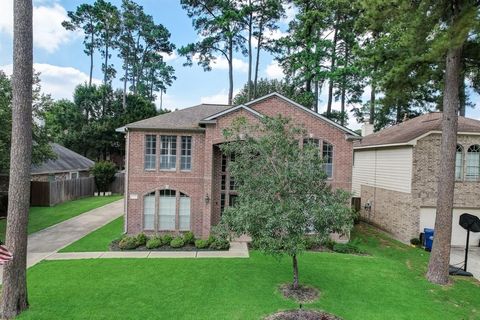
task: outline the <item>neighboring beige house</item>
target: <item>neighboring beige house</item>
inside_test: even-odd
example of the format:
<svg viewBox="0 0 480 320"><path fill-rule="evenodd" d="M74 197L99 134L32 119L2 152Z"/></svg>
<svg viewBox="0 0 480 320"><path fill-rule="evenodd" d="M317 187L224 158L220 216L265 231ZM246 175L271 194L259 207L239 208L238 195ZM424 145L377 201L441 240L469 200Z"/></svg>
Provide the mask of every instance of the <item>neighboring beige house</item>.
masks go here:
<svg viewBox="0 0 480 320"><path fill-rule="evenodd" d="M352 182L352 190L355 196L361 198L361 214L362 218L384 229L402 241L407 242L412 238L418 237L424 228L434 228L439 164L440 160L441 124L442 113L429 113L366 136L354 144L354 158ZM459 217L463 212L480 216L480 121L459 116L457 155L456 154L456 176L453 219L452 245L458 246L465 245L466 231L458 225ZM471 234L470 245L479 246L480 234Z"/></svg>

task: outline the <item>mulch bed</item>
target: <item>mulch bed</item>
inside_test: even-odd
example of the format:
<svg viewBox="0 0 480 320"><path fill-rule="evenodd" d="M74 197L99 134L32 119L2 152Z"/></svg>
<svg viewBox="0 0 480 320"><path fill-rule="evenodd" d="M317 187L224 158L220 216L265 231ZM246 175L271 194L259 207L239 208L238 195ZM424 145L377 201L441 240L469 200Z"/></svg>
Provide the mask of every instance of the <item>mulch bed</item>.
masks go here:
<svg viewBox="0 0 480 320"><path fill-rule="evenodd" d="M183 247L177 248L173 248L167 245L152 249L147 249L146 246L141 246L131 250L121 250L118 245L119 241L120 240L113 240L109 247L110 252L111 251L183 251L181 252L190 251L228 251L229 249L224 250L212 249L208 248L200 249L196 248L195 245L189 244L184 245Z"/></svg>
<svg viewBox="0 0 480 320"><path fill-rule="evenodd" d="M297 310L281 311L266 317L265 320L342 320L341 318L327 313L318 311L310 310L303 310L299 309Z"/></svg>
<svg viewBox="0 0 480 320"><path fill-rule="evenodd" d="M292 284L284 284L280 286L279 290L283 296L287 298L292 299L300 303L309 303L314 301L319 298L319 291L315 288L303 285L300 285L298 289L293 289Z"/></svg>

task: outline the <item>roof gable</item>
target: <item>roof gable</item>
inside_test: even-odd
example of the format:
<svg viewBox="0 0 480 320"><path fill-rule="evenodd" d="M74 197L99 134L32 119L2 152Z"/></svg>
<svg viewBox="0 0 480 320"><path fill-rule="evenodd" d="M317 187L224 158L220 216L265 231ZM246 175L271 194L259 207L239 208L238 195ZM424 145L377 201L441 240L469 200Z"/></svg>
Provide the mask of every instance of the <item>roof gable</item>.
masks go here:
<svg viewBox="0 0 480 320"><path fill-rule="evenodd" d="M316 117L341 130L350 135L357 136L359 135L357 133L347 128L342 126L335 122L325 117L314 111L307 108L284 96L276 92L274 92L246 103L223 111L206 118L201 121L206 122L215 120L217 118L235 111L241 109L248 111L259 117L264 116L250 107L255 104L272 97L276 97L281 99L293 106L302 110Z"/></svg>

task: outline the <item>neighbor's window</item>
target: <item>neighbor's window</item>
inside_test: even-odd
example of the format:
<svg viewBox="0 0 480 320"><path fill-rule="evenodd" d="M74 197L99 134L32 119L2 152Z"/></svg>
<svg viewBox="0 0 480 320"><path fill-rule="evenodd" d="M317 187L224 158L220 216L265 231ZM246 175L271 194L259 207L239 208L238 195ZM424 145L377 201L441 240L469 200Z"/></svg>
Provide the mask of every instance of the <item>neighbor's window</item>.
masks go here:
<svg viewBox="0 0 480 320"><path fill-rule="evenodd" d="M190 230L190 225L191 203L191 199L186 194L180 193L179 212L179 230L183 231L188 230Z"/></svg>
<svg viewBox="0 0 480 320"><path fill-rule="evenodd" d="M144 206L143 210L144 214L144 229L147 230L152 230L154 229L154 225L155 203L155 192L152 192L144 197Z"/></svg>
<svg viewBox="0 0 480 320"><path fill-rule="evenodd" d="M182 136L181 139L181 150L180 169L183 170L187 171L191 170L191 162L192 142L192 137L188 136Z"/></svg>
<svg viewBox="0 0 480 320"><path fill-rule="evenodd" d="M69 179L78 179L79 177L79 172L70 172L69 177Z"/></svg>
<svg viewBox="0 0 480 320"><path fill-rule="evenodd" d="M161 136L161 140L160 161L160 169L165 170L174 170L176 167L176 151L177 147L176 140L176 136Z"/></svg>
<svg viewBox="0 0 480 320"><path fill-rule="evenodd" d="M160 190L159 205L159 230L175 230L176 203L176 190Z"/></svg>
<svg viewBox="0 0 480 320"><path fill-rule="evenodd" d="M324 165L328 178L332 178L333 174L333 147L334 146L329 143L324 141L323 143L322 156L324 160Z"/></svg>
<svg viewBox="0 0 480 320"><path fill-rule="evenodd" d="M144 166L145 170L155 170L156 168L156 135L146 135L145 138L145 157Z"/></svg>
<svg viewBox="0 0 480 320"><path fill-rule="evenodd" d="M467 152L466 171L466 179L469 180L478 180L480 177L480 145L473 145L471 146L470 146Z"/></svg>
<svg viewBox="0 0 480 320"><path fill-rule="evenodd" d="M457 145L456 151L455 166L455 179L458 180L463 180L464 172L464 150L462 146L461 145Z"/></svg>

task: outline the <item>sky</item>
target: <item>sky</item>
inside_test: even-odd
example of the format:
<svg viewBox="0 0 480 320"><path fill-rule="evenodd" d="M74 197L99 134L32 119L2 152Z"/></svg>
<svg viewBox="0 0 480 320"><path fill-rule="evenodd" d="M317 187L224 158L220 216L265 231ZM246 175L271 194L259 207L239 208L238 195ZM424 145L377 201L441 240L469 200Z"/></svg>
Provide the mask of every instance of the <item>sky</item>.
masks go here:
<svg viewBox="0 0 480 320"><path fill-rule="evenodd" d="M43 92L49 94L56 99L71 99L74 88L79 84L88 81L89 58L83 51L83 33L65 30L61 25L62 21L67 20L67 11L74 11L81 3L91 3L95 1L77 0L34 0L33 22L34 34L34 69L41 73L40 77ZM166 57L166 61L175 68L176 79L163 98L163 106L171 110L180 109L202 103L227 103L228 85L228 66L225 59L219 59L210 72L205 72L200 66L184 67L186 59L175 54ZM146 13L152 15L156 23L162 23L171 33L171 40L178 48L197 40L198 36L193 27L191 20L181 6L179 0L137 0L137 3L143 6ZM4 70L7 74L11 74L12 66L13 0L0 0L0 70ZM237 53L234 58L234 95L246 83L248 67L247 58ZM271 55L263 53L260 60L259 77L281 79L283 75L282 71ZM284 19L280 23L280 30L271 35L272 39L281 36L286 30L288 22L294 17L294 9L288 8ZM480 97L472 93L470 97L476 108L467 110L467 116L480 120ZM98 52L95 56L94 74L95 82L100 83L102 78L100 56ZM325 111L327 101L325 88L320 97L320 112ZM360 126L350 114L348 127L357 130ZM120 74L120 60L116 57L112 58ZM114 87L123 87L118 79L113 82ZM339 102L334 102L333 109L339 109ZM369 98L368 88L364 95L365 101ZM119 7L121 1L110 1Z"/></svg>

